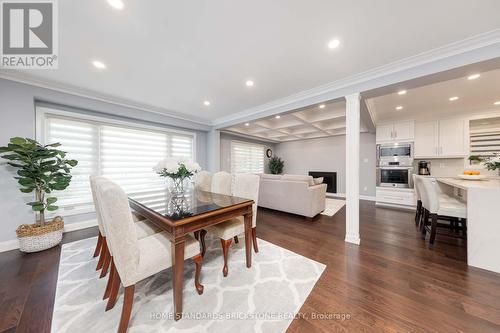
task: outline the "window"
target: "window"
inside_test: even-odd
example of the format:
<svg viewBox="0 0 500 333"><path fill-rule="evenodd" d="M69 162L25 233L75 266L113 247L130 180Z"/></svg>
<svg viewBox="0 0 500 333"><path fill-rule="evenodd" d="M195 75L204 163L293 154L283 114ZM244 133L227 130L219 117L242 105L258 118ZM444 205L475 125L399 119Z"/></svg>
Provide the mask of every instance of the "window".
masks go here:
<svg viewBox="0 0 500 333"><path fill-rule="evenodd" d="M250 143L237 141L231 141L231 173L264 173L264 146L257 144Z"/></svg>
<svg viewBox="0 0 500 333"><path fill-rule="evenodd" d="M71 113L37 106L37 114L40 118L41 141L47 143L58 142L62 144L60 148L68 153L68 157L80 161L72 172L73 177L70 185L66 190L55 194L59 197L58 206L66 210L65 214L73 210L77 212L93 210L92 198L89 185L89 175L100 175L108 178L119 184L132 197L150 197L153 201L160 191L165 191L165 180L157 175L153 170L156 163L165 157L184 157L190 159L194 159L194 133L168 131L158 128L123 122L91 117L76 118Z"/></svg>
<svg viewBox="0 0 500 333"><path fill-rule="evenodd" d="M470 121L470 156L476 156L488 157L500 153L500 117L496 118L480 119ZM471 164L478 164L478 161L471 161Z"/></svg>

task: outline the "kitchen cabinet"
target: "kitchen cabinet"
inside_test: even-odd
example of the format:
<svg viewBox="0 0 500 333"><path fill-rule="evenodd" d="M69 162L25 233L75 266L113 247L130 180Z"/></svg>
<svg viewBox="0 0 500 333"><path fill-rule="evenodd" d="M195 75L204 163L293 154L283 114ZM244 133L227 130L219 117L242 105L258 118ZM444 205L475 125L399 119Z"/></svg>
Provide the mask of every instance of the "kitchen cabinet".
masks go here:
<svg viewBox="0 0 500 333"><path fill-rule="evenodd" d="M376 139L377 143L394 142L413 141L414 137L414 125L413 121L404 121L400 122L397 122L385 124L377 126L376 131Z"/></svg>
<svg viewBox="0 0 500 333"><path fill-rule="evenodd" d="M444 120L424 122L417 122L415 125L414 152L415 158L455 158L464 157L466 153L465 135L466 131L465 126L465 121L462 119L448 119Z"/></svg>
<svg viewBox="0 0 500 333"><path fill-rule="evenodd" d="M379 205L404 208L409 208L411 209L415 207L416 201L413 189L394 188L376 187L376 204Z"/></svg>

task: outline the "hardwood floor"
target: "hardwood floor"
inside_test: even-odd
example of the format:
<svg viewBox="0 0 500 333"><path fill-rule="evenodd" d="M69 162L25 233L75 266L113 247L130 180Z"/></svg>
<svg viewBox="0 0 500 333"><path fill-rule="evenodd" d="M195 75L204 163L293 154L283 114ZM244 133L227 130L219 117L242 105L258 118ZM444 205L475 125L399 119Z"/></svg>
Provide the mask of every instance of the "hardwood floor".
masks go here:
<svg viewBox="0 0 500 333"><path fill-rule="evenodd" d="M326 269L300 311L303 315L294 320L287 332L330 332L334 331L371 332L500 332L500 275L466 266L466 248L463 240L438 236L432 251L414 226L413 213L377 208L372 202L362 201L360 210L361 222L361 247L344 243L345 219L345 208L333 217L322 216L310 222L300 217L260 208L258 215L258 237L325 264ZM56 284L60 247L36 254L24 255L15 250L0 254L0 332L49 332ZM92 228L66 234L64 238L65 242L97 235L97 228ZM318 319L319 315L342 316L346 319Z"/></svg>

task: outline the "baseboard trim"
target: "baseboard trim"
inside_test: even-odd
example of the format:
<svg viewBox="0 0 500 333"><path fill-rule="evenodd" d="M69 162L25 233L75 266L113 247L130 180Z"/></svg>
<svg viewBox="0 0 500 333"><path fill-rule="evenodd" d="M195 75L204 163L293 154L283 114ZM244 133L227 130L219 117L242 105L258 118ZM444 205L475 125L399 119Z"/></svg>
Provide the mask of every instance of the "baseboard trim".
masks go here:
<svg viewBox="0 0 500 333"><path fill-rule="evenodd" d="M96 218L91 220L83 221L74 223L66 224L64 227L64 233L84 229L91 227L97 226L97 222ZM0 253L9 251L14 250L19 248L19 243L17 239L12 239L14 240L9 240L1 242L0 243Z"/></svg>
<svg viewBox="0 0 500 333"><path fill-rule="evenodd" d="M326 197L335 198L344 198L346 197L345 193L326 193ZM360 200L372 201L376 201L376 197L374 196L360 195Z"/></svg>
<svg viewBox="0 0 500 333"><path fill-rule="evenodd" d="M360 245L360 239L359 234L357 235L350 235L346 234L345 241L345 242L357 245Z"/></svg>

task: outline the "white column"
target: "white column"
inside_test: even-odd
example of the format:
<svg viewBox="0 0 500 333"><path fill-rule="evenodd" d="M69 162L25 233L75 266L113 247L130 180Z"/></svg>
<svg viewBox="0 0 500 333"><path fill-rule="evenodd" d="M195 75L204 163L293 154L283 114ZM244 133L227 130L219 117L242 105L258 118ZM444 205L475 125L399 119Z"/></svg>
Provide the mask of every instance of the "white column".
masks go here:
<svg viewBox="0 0 500 333"><path fill-rule="evenodd" d="M212 172L216 172L220 171L220 130L212 130L207 133L207 170Z"/></svg>
<svg viewBox="0 0 500 333"><path fill-rule="evenodd" d="M359 226L359 165L360 143L360 94L357 93L345 96L346 100L346 234L345 241L351 243L360 245Z"/></svg>

